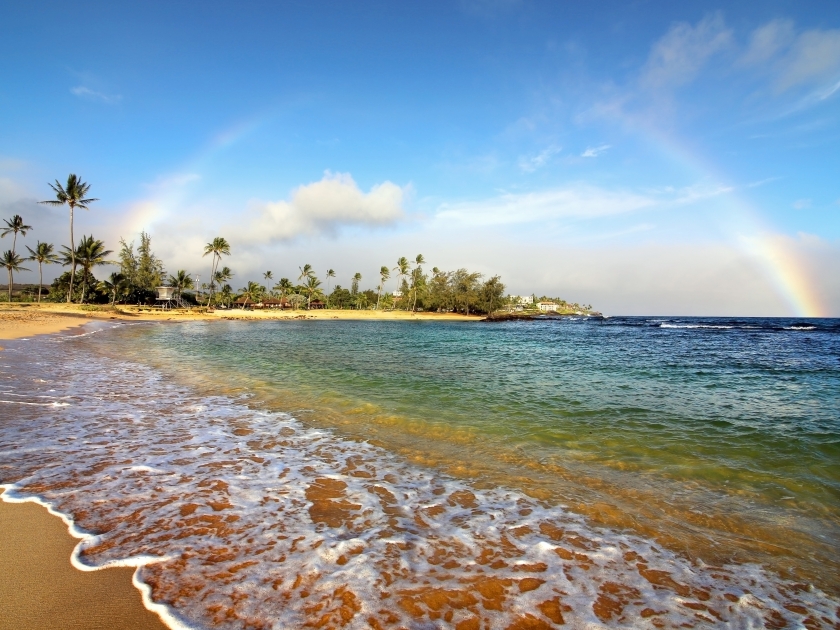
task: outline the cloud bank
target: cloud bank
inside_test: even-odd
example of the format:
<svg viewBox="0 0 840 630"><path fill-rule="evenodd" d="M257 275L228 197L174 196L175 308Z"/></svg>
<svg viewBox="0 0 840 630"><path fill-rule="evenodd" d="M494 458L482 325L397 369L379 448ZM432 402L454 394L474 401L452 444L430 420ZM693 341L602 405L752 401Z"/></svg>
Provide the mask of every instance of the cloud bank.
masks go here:
<svg viewBox="0 0 840 630"><path fill-rule="evenodd" d="M409 190L389 181L373 186L368 193L360 190L350 174L334 173L327 171L322 180L301 186L294 190L290 199L272 202L256 202L252 204L250 218L231 230L241 242L264 244L291 239L304 235L332 234L342 227L355 226L384 226L394 224L405 218L404 204Z"/></svg>

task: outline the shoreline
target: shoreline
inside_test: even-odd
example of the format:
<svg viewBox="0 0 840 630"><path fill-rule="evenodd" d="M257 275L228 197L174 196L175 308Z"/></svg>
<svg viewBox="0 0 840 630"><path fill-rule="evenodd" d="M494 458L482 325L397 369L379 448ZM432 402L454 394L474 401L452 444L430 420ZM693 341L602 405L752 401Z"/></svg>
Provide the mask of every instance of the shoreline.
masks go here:
<svg viewBox="0 0 840 630"><path fill-rule="evenodd" d="M0 618L0 630L36 630L47 627L56 627L89 630L119 627L128 630L169 630L157 614L144 604L143 585L135 579L136 567L122 566L82 571L72 564L80 539L72 535L66 519L35 499L9 500L6 489L0 487L0 528L4 533L0 547L0 590L3 594L3 614Z"/></svg>
<svg viewBox="0 0 840 630"><path fill-rule="evenodd" d="M119 305L115 308L105 305L86 305L47 303L22 303L18 304L0 304L0 340L18 339L41 334L52 334L96 320L141 321L147 322L192 321L268 320L287 321L317 320L392 321L415 321L476 322L484 320L484 316L425 312L354 310L341 310L335 309L286 311L264 310L219 309L209 312L197 312L197 310L161 310L150 307L143 307Z"/></svg>

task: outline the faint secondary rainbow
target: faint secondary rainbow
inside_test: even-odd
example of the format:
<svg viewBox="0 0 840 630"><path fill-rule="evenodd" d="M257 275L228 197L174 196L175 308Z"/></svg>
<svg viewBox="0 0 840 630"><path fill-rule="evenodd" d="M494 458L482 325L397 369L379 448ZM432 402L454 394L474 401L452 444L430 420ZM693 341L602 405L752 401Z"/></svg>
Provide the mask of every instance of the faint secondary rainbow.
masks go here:
<svg viewBox="0 0 840 630"><path fill-rule="evenodd" d="M206 171L209 163L222 152L253 133L271 118L271 114L262 113L237 122L224 130L216 134L193 156L178 169L177 173L160 184L158 190L150 196L133 204L130 209L128 222L133 233L149 230L151 225L169 213L182 207L187 201L187 197L190 193L189 182L201 180L201 174Z"/></svg>
<svg viewBox="0 0 840 630"><path fill-rule="evenodd" d="M827 310L804 262L790 240L771 228L756 209L732 187L721 194L730 213L726 223L719 226L738 248L758 262L777 293L787 305L792 315L804 317L827 317ZM728 179L700 157L696 151L649 125L633 120L633 126L642 128L659 149L700 178L721 182Z"/></svg>

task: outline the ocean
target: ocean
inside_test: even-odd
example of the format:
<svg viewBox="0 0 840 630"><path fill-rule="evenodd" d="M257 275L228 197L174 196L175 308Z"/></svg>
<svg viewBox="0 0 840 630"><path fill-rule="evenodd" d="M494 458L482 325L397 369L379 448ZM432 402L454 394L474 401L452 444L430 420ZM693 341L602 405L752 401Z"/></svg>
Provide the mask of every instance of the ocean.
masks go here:
<svg viewBox="0 0 840 630"><path fill-rule="evenodd" d="M8 342L0 357L0 481L14 500L37 499L68 518L83 538L74 561L81 567L138 566L136 578L173 628L392 628L697 627L838 627L840 611L840 319L617 317L542 319L528 322L232 321L161 324L92 324L75 333Z"/></svg>

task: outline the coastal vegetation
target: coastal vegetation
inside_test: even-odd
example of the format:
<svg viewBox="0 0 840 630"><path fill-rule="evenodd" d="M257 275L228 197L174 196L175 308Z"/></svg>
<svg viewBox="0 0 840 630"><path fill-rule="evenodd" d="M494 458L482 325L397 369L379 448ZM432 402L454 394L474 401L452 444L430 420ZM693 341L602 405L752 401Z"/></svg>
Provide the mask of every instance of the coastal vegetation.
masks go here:
<svg viewBox="0 0 840 630"><path fill-rule="evenodd" d="M363 288L362 283L366 276L358 271L349 276L349 290L336 281L337 273L332 267L324 271L323 280L311 263L300 265L295 282L285 275L275 282L274 270L261 273L264 284L250 279L238 291L230 284L235 274L231 268L222 264L223 259L232 255L232 245L222 236L218 236L204 246L202 257L211 257L208 282L202 283L185 268L169 275L162 260L152 250L151 236L145 231L140 232L139 245L120 237L116 261L108 258L114 252L92 234L84 236L76 245L74 238L74 212L77 207L88 210L91 203L98 200L88 196L91 186L75 174L70 174L64 186L57 180L50 186L56 198L38 203L69 208L71 246L64 245L57 256L54 244L38 241L35 249L27 247L30 256L22 259L16 252L16 239L33 229L19 214L5 221L0 236L13 235L12 249L1 255L9 276L7 299L13 301L15 272L29 270L21 266L25 260L37 261L39 268L38 301L65 301L69 303L155 305L159 286L174 288L174 304L179 307L202 306L206 308L315 308L450 313L467 315L546 310L533 299L524 305L520 298L505 294L506 286L497 274L486 278L483 274L463 268L448 271L433 267L427 272L425 255L419 253L412 259L400 255L393 266L382 264L375 276L375 288ZM43 264L57 264L70 268L58 276L46 292L43 284ZM588 311L592 309L554 298L558 311ZM120 267L99 281L94 274L95 268L109 265ZM18 301L36 300L34 290L19 292Z"/></svg>

